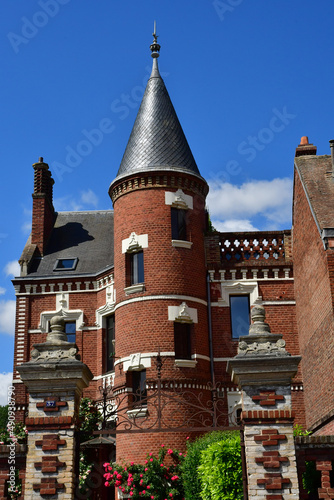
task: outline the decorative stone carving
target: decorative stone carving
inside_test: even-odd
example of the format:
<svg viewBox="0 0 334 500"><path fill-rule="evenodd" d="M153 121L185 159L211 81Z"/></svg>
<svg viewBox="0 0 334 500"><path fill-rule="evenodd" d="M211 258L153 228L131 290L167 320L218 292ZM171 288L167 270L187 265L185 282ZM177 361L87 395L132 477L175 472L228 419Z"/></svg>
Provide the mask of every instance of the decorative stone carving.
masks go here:
<svg viewBox="0 0 334 500"><path fill-rule="evenodd" d="M238 349L238 356L252 356L256 355L275 356L291 356L285 349L285 341L280 334L271 334L270 327L265 321L265 308L261 305L255 305L251 311L251 315L252 323L249 329L249 336L244 336L240 338Z"/></svg>
<svg viewBox="0 0 334 500"><path fill-rule="evenodd" d="M64 329L65 322L63 316L54 316L50 321L51 332L49 332L45 343L41 344L35 344L31 354L31 361L40 363L43 362L53 362L63 360L74 360L78 359L77 352L78 350L74 343L67 342L67 338Z"/></svg>

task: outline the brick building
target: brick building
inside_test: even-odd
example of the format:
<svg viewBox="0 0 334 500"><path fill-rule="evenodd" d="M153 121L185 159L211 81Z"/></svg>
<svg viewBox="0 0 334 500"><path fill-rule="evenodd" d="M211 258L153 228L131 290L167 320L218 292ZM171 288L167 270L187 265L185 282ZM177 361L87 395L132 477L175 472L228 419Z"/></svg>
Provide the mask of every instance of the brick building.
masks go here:
<svg viewBox="0 0 334 500"><path fill-rule="evenodd" d="M272 333L283 334L287 351L293 355L302 354L302 363L292 385L292 405L296 415L296 422L320 434L329 434L334 432L333 356L334 242L334 210L331 201L334 194L333 161L330 156L316 156L316 148L304 137L296 151L292 230L261 232L218 233L210 228L205 203L208 186L198 169L158 69L159 45L155 39L151 46L153 69L133 129L118 172L109 189L114 210L85 212L55 212L52 199L54 182L48 166L41 158L34 166L34 180L32 233L20 259L21 275L13 281L17 299L14 368L14 380L18 417L24 421L28 400L27 391L16 368L29 360L33 344L45 341L52 316L64 316L68 340L76 342L82 360L95 376L84 394L95 399L101 399L100 387L111 385L123 395L128 392L127 416L153 423L154 417L141 404L139 413L134 394L147 399L149 391L148 382L157 378L156 360L159 356L163 363L162 376L166 384L175 382L191 389L195 396L202 392L204 400L211 400L211 383L219 385L219 399L228 424L235 425L241 405L239 392L226 371L227 361L237 354L239 337L248 333L250 308L256 304L263 304ZM125 433L116 436L117 458L142 460L149 448L153 452L163 441L182 449L189 429L182 432L156 432L132 435ZM182 423L182 418L172 404L164 408L164 418Z"/></svg>

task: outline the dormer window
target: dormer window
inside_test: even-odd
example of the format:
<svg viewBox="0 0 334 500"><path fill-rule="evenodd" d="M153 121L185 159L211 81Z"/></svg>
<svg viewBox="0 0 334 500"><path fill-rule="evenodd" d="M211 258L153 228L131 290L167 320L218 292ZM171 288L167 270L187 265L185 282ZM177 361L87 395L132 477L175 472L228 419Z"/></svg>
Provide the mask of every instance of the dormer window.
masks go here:
<svg viewBox="0 0 334 500"><path fill-rule="evenodd" d="M57 259L56 263L53 270L56 271L68 271L73 270L76 268L78 260L78 258L73 258L71 259L66 258L62 259Z"/></svg>

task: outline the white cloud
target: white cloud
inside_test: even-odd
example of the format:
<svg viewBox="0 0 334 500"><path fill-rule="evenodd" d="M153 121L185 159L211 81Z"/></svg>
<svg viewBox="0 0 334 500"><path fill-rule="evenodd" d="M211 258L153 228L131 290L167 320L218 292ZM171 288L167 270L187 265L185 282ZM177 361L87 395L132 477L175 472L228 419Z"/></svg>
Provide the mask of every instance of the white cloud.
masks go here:
<svg viewBox="0 0 334 500"><path fill-rule="evenodd" d="M54 202L55 209L58 211L77 211L84 210L87 206L93 206L96 208L98 204L98 197L91 189L81 192L80 199L78 200L70 196L67 196L60 198L55 199Z"/></svg>
<svg viewBox="0 0 334 500"><path fill-rule="evenodd" d="M15 331L15 304L16 304L15 300L9 300L5 301L3 299L0 303L0 333L8 334L13 336Z"/></svg>
<svg viewBox="0 0 334 500"><path fill-rule="evenodd" d="M32 225L31 221L26 221L28 222L23 223L21 227L22 232L25 234L30 234L32 226Z"/></svg>
<svg viewBox="0 0 334 500"><path fill-rule="evenodd" d="M224 182L214 181L216 180L209 181L210 190L207 201L211 218L216 221L224 222L222 221L238 220L247 221L252 225L251 217L262 216L276 225L290 223L292 208L292 180L289 178L277 178L270 181L264 180L258 180L250 181L239 186Z"/></svg>
<svg viewBox="0 0 334 500"><path fill-rule="evenodd" d="M85 204L90 205L94 205L92 206L97 207L98 203L98 198L96 194L90 189L81 192L81 201Z"/></svg>
<svg viewBox="0 0 334 500"><path fill-rule="evenodd" d="M233 219L222 221L217 220L213 219L212 224L215 229L220 232L229 232L258 231L258 229L252 225L251 221L246 219Z"/></svg>
<svg viewBox="0 0 334 500"><path fill-rule="evenodd" d="M8 386L13 384L12 383L13 373L9 372L7 373L0 373L0 405L4 406L8 404Z"/></svg>
<svg viewBox="0 0 334 500"><path fill-rule="evenodd" d="M6 293L6 289L2 287L0 287L0 295L4 295Z"/></svg>
<svg viewBox="0 0 334 500"><path fill-rule="evenodd" d="M15 277L20 275L20 266L18 262L19 261L14 260L7 263L4 269L6 276L13 276Z"/></svg>

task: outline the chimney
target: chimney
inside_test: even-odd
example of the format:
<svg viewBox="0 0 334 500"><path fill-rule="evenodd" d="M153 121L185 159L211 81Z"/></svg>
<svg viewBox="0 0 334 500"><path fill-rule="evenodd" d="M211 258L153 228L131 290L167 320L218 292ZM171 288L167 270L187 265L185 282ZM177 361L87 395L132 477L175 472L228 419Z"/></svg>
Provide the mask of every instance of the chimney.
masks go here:
<svg viewBox="0 0 334 500"><path fill-rule="evenodd" d="M34 179L33 206L32 224L31 243L37 245L40 255L43 255L54 224L55 217L55 213L53 205L53 187L54 181L49 170L48 164L44 163L43 158L41 156L37 163L33 164L34 172Z"/></svg>
<svg viewBox="0 0 334 500"><path fill-rule="evenodd" d="M308 138L307 136L303 136L301 139L299 146L296 148L295 157L307 155L316 155L317 151L317 147L312 144L309 143Z"/></svg>
<svg viewBox="0 0 334 500"><path fill-rule="evenodd" d="M329 142L331 150L331 156L332 172L332 176L334 179L334 140L330 140Z"/></svg>

